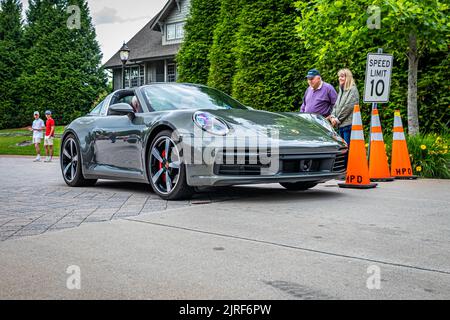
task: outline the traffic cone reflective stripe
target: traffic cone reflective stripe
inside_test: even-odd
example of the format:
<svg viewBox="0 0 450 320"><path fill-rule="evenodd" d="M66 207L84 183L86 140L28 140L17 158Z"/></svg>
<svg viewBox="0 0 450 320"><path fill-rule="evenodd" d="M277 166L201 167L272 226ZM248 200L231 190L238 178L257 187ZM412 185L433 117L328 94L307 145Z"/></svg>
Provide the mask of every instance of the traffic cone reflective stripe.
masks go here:
<svg viewBox="0 0 450 320"><path fill-rule="evenodd" d="M391 162L391 175L398 179L415 179L418 177L413 175L409 154L403 127L400 112L395 110L394 117L393 140Z"/></svg>
<svg viewBox="0 0 450 320"><path fill-rule="evenodd" d="M402 121L401 119L401 115L399 111L395 111L394 114L394 130L397 129L402 131L400 132L404 132L403 129Z"/></svg>
<svg viewBox="0 0 450 320"><path fill-rule="evenodd" d="M402 140L406 141L406 138L403 132L394 132L393 137L394 140Z"/></svg>
<svg viewBox="0 0 450 320"><path fill-rule="evenodd" d="M364 137L363 130L355 130L357 131L352 130L351 137L351 141L364 141Z"/></svg>
<svg viewBox="0 0 450 320"><path fill-rule="evenodd" d="M346 182L337 184L342 188L358 188L362 189L373 188L377 186L377 184L371 183L369 177L369 171L367 163L364 134L363 129L361 115L359 105L355 105L353 115L352 125L351 140L348 161Z"/></svg>
<svg viewBox="0 0 450 320"><path fill-rule="evenodd" d="M382 131L381 123L378 110L374 109L372 112L371 123L371 141L369 163L369 176L372 181L392 181L395 180L391 177L388 164L383 136Z"/></svg>

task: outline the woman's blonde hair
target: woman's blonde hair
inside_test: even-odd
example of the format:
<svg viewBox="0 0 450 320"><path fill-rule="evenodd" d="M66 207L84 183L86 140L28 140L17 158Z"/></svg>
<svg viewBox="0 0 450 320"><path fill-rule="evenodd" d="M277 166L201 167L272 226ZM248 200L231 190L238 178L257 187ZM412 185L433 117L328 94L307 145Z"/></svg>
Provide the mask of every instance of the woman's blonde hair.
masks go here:
<svg viewBox="0 0 450 320"><path fill-rule="evenodd" d="M341 76L339 75L344 74L346 78L344 86L344 89L345 91L350 89L355 83L352 72L349 69L345 68L338 71L338 76Z"/></svg>

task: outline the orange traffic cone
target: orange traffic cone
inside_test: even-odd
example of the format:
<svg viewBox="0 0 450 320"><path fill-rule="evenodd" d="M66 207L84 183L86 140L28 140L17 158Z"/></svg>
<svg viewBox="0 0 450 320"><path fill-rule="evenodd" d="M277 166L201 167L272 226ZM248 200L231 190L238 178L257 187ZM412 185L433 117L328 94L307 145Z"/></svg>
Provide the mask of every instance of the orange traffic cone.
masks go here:
<svg viewBox="0 0 450 320"><path fill-rule="evenodd" d="M374 188L378 185L375 183L371 183L369 177L369 171L367 161L364 136L361 116L359 104L354 106L353 116L351 138L348 161L346 183L337 184L342 188L358 188L363 189Z"/></svg>
<svg viewBox="0 0 450 320"><path fill-rule="evenodd" d="M393 142L392 148L391 167L391 175L397 179L415 179L418 177L413 175L409 154L406 141L401 118L400 111L396 110L394 114Z"/></svg>
<svg viewBox="0 0 450 320"><path fill-rule="evenodd" d="M371 181L392 181L395 179L391 177L387 159L385 147L382 130L378 109L373 109L371 123L372 121L371 129L371 133L370 140L371 138L369 161L369 176Z"/></svg>

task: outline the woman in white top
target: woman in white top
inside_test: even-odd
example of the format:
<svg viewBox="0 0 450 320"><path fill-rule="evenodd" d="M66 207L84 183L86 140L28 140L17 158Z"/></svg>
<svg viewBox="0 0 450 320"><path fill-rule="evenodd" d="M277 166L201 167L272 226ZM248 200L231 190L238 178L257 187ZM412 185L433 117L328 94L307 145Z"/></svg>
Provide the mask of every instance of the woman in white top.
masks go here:
<svg viewBox="0 0 450 320"><path fill-rule="evenodd" d="M41 141L43 138L43 130L45 129L45 125L43 120L38 116L40 116L38 111L36 111L35 113L34 111L34 116L35 120L33 121L32 126L32 127L28 129L33 132L33 144L34 144L37 155L36 160L35 158L34 162L38 162L41 160L40 151L40 145Z"/></svg>

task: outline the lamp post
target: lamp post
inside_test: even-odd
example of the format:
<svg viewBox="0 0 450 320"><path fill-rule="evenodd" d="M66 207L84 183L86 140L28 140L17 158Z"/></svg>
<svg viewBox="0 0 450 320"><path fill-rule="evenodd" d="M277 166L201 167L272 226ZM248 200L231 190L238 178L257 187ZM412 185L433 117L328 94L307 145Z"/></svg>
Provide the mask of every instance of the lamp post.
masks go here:
<svg viewBox="0 0 450 320"><path fill-rule="evenodd" d="M129 58L130 52L130 50L125 42L124 42L122 47L120 50L120 58L122 62L122 88L125 89L125 66Z"/></svg>

